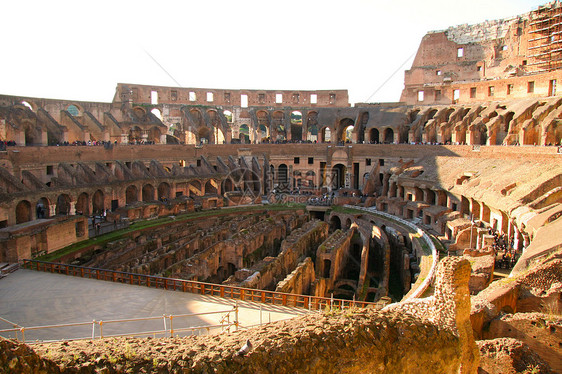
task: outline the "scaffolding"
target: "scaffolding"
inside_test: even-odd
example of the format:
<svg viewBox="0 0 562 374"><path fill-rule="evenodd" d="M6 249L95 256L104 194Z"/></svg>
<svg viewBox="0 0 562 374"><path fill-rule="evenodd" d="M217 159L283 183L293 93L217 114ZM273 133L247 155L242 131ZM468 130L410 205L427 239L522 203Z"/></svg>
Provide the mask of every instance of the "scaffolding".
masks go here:
<svg viewBox="0 0 562 374"><path fill-rule="evenodd" d="M562 67L562 7L559 0L553 2L540 7L532 13L532 18L529 24L529 28L530 40L529 38L527 57L532 60L526 65L533 72L549 72L558 69Z"/></svg>

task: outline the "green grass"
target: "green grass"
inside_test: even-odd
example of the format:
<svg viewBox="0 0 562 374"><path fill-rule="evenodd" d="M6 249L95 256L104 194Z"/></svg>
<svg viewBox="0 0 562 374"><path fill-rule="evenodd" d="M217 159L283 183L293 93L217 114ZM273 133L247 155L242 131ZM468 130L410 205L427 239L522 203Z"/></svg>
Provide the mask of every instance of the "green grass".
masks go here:
<svg viewBox="0 0 562 374"><path fill-rule="evenodd" d="M63 248L51 253L35 258L37 260L51 262L55 261L67 255L81 250L88 247L96 245L102 246L110 242L127 237L130 233L151 228L162 226L171 223L175 223L187 221L199 218L221 215L226 215L235 213L262 210L280 211L287 210L295 210L303 208L305 205L293 204L274 204L265 206L251 206L209 210L184 214L176 216L175 219L170 217L164 217L156 219L139 221L134 222L127 228L118 230L79 242Z"/></svg>

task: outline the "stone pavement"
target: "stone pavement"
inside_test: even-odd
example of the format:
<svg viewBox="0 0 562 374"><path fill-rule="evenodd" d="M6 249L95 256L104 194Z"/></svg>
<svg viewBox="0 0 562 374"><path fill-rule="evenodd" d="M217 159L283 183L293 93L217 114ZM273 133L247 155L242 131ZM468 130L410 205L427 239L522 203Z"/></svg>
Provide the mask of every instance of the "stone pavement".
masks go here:
<svg viewBox="0 0 562 374"><path fill-rule="evenodd" d="M169 318L163 319L163 315L175 315L231 310L235 304L236 300L180 292L155 289L131 285L21 269L0 280L0 317L26 328L25 341L73 339L92 336L92 320L103 321L103 335L128 334L134 332L163 330L165 321L169 330ZM291 318L309 312L303 309L238 301L239 309L239 321L242 328L260 323L260 316L263 323ZM217 324L226 313L209 315L173 318L174 329ZM37 330L27 330L28 327L66 324L86 322L84 326L61 327ZM161 317L154 320L147 320L119 324L106 322L111 320L140 318ZM9 324L0 321L0 330L12 328ZM95 324L95 336L99 337L99 325ZM13 337L13 333L0 333L4 337ZM229 321L235 320L233 312ZM149 336L163 336L153 334Z"/></svg>

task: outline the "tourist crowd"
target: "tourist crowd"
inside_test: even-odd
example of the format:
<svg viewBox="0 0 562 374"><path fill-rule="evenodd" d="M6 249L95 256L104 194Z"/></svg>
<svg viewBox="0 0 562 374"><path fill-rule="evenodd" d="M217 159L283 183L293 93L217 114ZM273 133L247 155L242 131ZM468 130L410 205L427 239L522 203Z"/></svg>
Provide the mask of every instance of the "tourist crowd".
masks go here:
<svg viewBox="0 0 562 374"><path fill-rule="evenodd" d="M514 247L514 240L513 236L508 240L506 233L501 233L496 230L490 227L488 230L489 235L494 235L494 244L492 245L495 255L495 264L496 268L500 268L509 269L513 267L517 261L520 255Z"/></svg>

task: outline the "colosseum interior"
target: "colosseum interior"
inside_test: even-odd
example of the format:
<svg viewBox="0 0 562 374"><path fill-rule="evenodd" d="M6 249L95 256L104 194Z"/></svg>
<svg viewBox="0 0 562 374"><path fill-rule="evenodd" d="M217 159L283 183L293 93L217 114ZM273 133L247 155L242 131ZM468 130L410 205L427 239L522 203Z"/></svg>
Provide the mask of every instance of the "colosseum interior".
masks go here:
<svg viewBox="0 0 562 374"><path fill-rule="evenodd" d="M113 101L108 103L0 95L0 275L5 276L19 267L53 263L186 280L362 303L361 307L327 311L221 336L163 339L155 345L146 339L122 338L84 345L73 341L28 346L13 340L1 340L0 367L7 372L150 372L156 359L159 372L383 372L562 373L562 96L556 82L562 82L562 5L556 1L517 17L429 32L422 40L411 69L407 69L400 103L349 103L347 90L291 91L166 87L118 83ZM245 357L233 354L248 337L261 343ZM124 345L145 348L144 355L133 358L121 349ZM96 359L104 351L112 351L115 359ZM169 354L162 356L158 344L168 346Z"/></svg>

